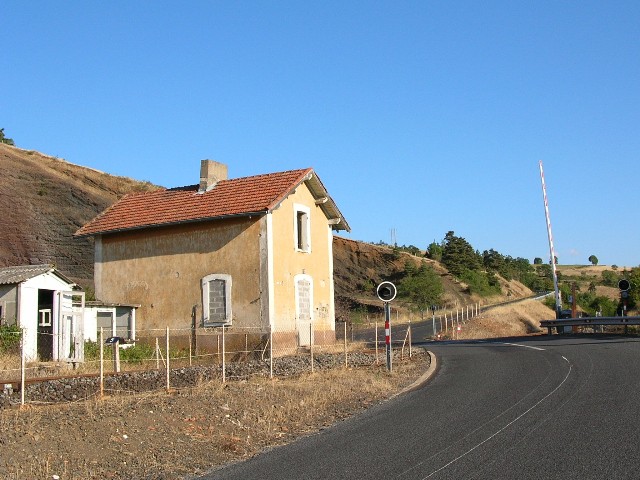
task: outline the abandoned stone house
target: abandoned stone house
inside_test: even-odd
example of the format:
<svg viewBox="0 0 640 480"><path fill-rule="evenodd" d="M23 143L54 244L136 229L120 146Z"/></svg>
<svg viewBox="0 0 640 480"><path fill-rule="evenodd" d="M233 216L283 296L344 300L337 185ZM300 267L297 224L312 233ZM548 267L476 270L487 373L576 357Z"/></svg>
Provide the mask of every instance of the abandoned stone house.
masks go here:
<svg viewBox="0 0 640 480"><path fill-rule="evenodd" d="M139 340L160 336L167 327L173 330L172 336L190 336L194 331L201 335L215 327L258 333L277 332L286 335L291 345L308 345L314 335L335 338L333 265L333 231L350 230L349 225L313 169L309 168L231 179L227 179L227 165L205 159L201 164L200 183L196 185L128 195L78 230L76 236L92 236L95 240L94 278L96 297L103 301L138 305L135 338Z"/></svg>

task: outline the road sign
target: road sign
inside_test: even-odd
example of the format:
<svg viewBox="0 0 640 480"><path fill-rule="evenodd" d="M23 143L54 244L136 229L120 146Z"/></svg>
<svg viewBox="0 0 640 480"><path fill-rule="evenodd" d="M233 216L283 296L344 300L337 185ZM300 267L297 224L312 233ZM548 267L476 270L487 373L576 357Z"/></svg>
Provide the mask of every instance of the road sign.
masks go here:
<svg viewBox="0 0 640 480"><path fill-rule="evenodd" d="M380 299L384 302L390 302L396 297L397 291L396 287L393 283L388 281L384 281L378 285L377 290L377 294Z"/></svg>

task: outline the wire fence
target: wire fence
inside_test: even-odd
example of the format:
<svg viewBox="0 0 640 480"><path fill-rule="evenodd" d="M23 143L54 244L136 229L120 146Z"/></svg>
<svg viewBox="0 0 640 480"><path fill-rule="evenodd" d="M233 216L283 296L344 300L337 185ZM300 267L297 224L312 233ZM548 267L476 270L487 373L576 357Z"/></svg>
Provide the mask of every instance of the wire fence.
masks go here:
<svg viewBox="0 0 640 480"><path fill-rule="evenodd" d="M391 309L391 320L394 325L404 328L408 325L422 325L421 331L422 337L417 341L428 340L457 339L463 325L482 313L482 306L478 303L449 308L437 306L423 312L402 311L398 309ZM363 339L362 332L367 332L374 328L377 332L378 327L384 324L384 314L375 315L367 314L359 316L355 322L351 322L349 328L349 334L352 340ZM398 341L398 335L395 335L396 341Z"/></svg>
<svg viewBox="0 0 640 480"><path fill-rule="evenodd" d="M31 337L19 329L1 332L0 339L0 407L19 402L47 401L51 398L73 399L106 394L159 389L171 390L213 379L222 381L258 375L272 378L338 366L381 365L385 363L386 335L383 315L368 315L355 321L336 321L333 328L312 322L298 322L288 328L246 328L230 327L137 329L135 342L128 340L126 328L117 331L100 329L96 332L85 332L82 356L72 349L81 343L71 341L67 358L53 359L52 353L60 340L59 335L43 332L37 333L37 346L25 344ZM437 308L421 314L409 313L395 309L391 311L392 332L389 336L391 355L400 359L411 358L415 341L455 338L461 325L480 314L480 306L476 304L448 310ZM69 385L75 379L82 379L83 388L78 390L76 383ZM52 382L59 386L58 391L51 387Z"/></svg>
<svg viewBox="0 0 640 480"><path fill-rule="evenodd" d="M378 332L371 338L353 338L353 325L346 322L335 322L335 328L320 327L311 322L300 323L293 329L272 329L224 327L210 328L173 328L137 330L135 344L121 337L107 336L103 330L97 333L97 341L88 341L84 343L83 361L54 360L45 358L28 358L25 337L19 330L12 333L19 341L0 355L0 407L18 403L43 402L80 399L109 394L145 390L163 389L167 391L215 379L224 382L228 380L258 375L270 378L344 366L384 364L384 332ZM393 346L395 356L411 357L410 325L403 333L403 341ZM56 334L39 334L38 341L52 343L57 341ZM38 349L48 352L52 349Z"/></svg>

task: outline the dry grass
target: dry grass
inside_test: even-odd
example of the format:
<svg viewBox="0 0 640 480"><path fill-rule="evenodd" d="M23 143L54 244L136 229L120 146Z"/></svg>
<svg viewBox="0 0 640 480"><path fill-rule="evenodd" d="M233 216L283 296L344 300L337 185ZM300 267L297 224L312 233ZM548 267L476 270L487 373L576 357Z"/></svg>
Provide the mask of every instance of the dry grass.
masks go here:
<svg viewBox="0 0 640 480"><path fill-rule="evenodd" d="M61 480L81 480L111 478L150 478L177 479L190 474L202 473L213 466L254 455L267 447L287 443L298 437L321 429L389 397L419 377L429 364L425 353L414 356L412 360L395 361L393 374L386 373L384 365L353 369L338 368L332 371L272 380L258 378L223 384L214 382L168 394L160 392L133 396L107 398L55 406L31 406L23 411L11 410L0 411L0 427L4 433L0 444L3 452L0 462L0 478L14 480L44 479L58 475Z"/></svg>
<svg viewBox="0 0 640 480"><path fill-rule="evenodd" d="M540 301L536 300L527 300L514 304L492 308L463 326L459 336L460 339L479 339L525 335L540 332L540 320L547 320L555 318L555 312Z"/></svg>

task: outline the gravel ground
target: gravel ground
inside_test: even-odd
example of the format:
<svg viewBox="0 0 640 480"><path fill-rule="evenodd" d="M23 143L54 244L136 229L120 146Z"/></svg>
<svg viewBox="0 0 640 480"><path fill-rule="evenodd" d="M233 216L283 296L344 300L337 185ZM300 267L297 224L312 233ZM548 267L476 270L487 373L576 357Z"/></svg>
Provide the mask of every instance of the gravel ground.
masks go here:
<svg viewBox="0 0 640 480"><path fill-rule="evenodd" d="M176 387L169 395L161 390L97 399L42 405L29 404L25 409L9 406L0 411L0 478L13 480L46 479L72 480L103 479L185 479L228 462L250 457L271 446L287 443L302 435L313 433L388 398L416 380L428 368L429 356L419 349L411 359L394 359L394 373L388 374L384 365L376 365L373 358L365 354L350 355L350 367L345 369L340 356L316 357L315 373L309 373L309 359L292 358L278 362L274 379L265 378L265 373L249 375L244 366L231 366L228 375L232 379L223 384L218 378L206 380L202 372L180 369L185 377L197 379L200 385Z"/></svg>

